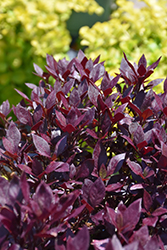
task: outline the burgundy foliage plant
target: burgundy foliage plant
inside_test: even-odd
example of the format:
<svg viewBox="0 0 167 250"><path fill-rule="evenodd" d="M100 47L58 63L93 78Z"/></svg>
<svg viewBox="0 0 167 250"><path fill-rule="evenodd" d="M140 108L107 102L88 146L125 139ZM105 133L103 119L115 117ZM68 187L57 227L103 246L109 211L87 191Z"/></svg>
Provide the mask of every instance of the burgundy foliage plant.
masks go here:
<svg viewBox="0 0 167 250"><path fill-rule="evenodd" d="M47 64L45 73L41 68L34 64L35 73L40 79L38 86L31 83L25 83L32 90L30 98L20 91L16 90L22 98L19 104L10 108L8 100L3 102L0 108L0 229L0 249L5 250L136 250L164 250L167 243L167 119L167 78L164 82L164 92L158 95L154 92L153 87L162 82L164 79L149 80L150 76L159 63L160 58L149 67L143 54L138 63L131 64L125 54L120 67L120 73L113 78L106 72L103 63L99 63L99 56L96 60L87 59L83 52L79 51L78 56L70 61L64 59L57 62L52 56L48 55L46 59Z"/></svg>

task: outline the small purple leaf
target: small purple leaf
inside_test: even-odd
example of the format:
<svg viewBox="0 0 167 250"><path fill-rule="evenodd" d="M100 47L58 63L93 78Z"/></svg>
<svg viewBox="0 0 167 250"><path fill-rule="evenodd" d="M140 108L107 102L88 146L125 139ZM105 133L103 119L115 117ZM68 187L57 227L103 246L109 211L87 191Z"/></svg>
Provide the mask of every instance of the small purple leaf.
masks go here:
<svg viewBox="0 0 167 250"><path fill-rule="evenodd" d="M87 250L89 249L90 239L88 228L85 225L76 235L74 238L69 237L67 241L67 250Z"/></svg>
<svg viewBox="0 0 167 250"><path fill-rule="evenodd" d="M149 211L153 202L151 195L144 189L143 201L145 209L148 211Z"/></svg>
<svg viewBox="0 0 167 250"><path fill-rule="evenodd" d="M0 104L0 113L1 113L6 116L9 114L10 110L10 105L8 100L7 100L3 102L1 106Z"/></svg>
<svg viewBox="0 0 167 250"><path fill-rule="evenodd" d="M24 197L27 203L28 201L29 203L30 196L30 192L28 183L26 178L26 174L23 172L22 176L21 174L20 183L20 187Z"/></svg>
<svg viewBox="0 0 167 250"><path fill-rule="evenodd" d="M19 144L21 139L21 135L19 129L18 129L13 121L11 121L11 122L6 133L7 139L12 142L15 146L17 148Z"/></svg>
<svg viewBox="0 0 167 250"><path fill-rule="evenodd" d="M38 76L42 77L43 75L43 71L38 65L34 63L33 65L36 72Z"/></svg>
<svg viewBox="0 0 167 250"><path fill-rule="evenodd" d="M45 140L41 137L37 135L34 134L32 135L34 144L39 154L50 158L50 147L46 140Z"/></svg>
<svg viewBox="0 0 167 250"><path fill-rule="evenodd" d="M68 172L69 170L69 164L67 163L62 162L58 162L52 161L47 167L45 171L45 173L48 173L46 174L53 172L53 171L58 172Z"/></svg>
<svg viewBox="0 0 167 250"><path fill-rule="evenodd" d="M105 196L105 186L101 178L99 177L93 184L91 187L89 197L90 201L92 206L94 207L99 204L100 204L100 203L103 199Z"/></svg>
<svg viewBox="0 0 167 250"><path fill-rule="evenodd" d="M91 84L90 84L88 88L88 95L91 102L97 107L97 99L99 94L100 94L98 90Z"/></svg>
<svg viewBox="0 0 167 250"><path fill-rule="evenodd" d="M55 90L51 91L51 93L47 96L46 103L46 108L49 109L53 107L55 105L56 101L56 91Z"/></svg>
<svg viewBox="0 0 167 250"><path fill-rule="evenodd" d="M81 178L85 178L89 176L92 172L94 167L94 160L92 159L88 159L86 160L77 168L77 172L76 179Z"/></svg>
<svg viewBox="0 0 167 250"><path fill-rule="evenodd" d="M57 157L58 156L63 153L64 149L65 150L67 146L67 135L63 136L57 143L55 148L54 155L55 153Z"/></svg>
<svg viewBox="0 0 167 250"><path fill-rule="evenodd" d="M141 166L137 163L133 161L131 161L128 159L127 158L127 163L131 170L137 175L142 176L142 170Z"/></svg>
<svg viewBox="0 0 167 250"><path fill-rule="evenodd" d="M114 173L119 163L120 166L118 167L121 167L125 158L126 153L121 153L123 154L115 155L114 158L113 156L109 162L108 166L107 167L107 176L108 176Z"/></svg>
<svg viewBox="0 0 167 250"><path fill-rule="evenodd" d="M19 104L15 107L14 112L19 121L23 124L29 124L27 125L32 126L33 122L32 124L32 118L30 113L29 110L28 110Z"/></svg>
<svg viewBox="0 0 167 250"><path fill-rule="evenodd" d="M40 208L44 216L46 214L44 213L51 211L52 207L53 207L54 201L52 190L44 181L41 181L41 182L38 186L34 195L34 201L36 201Z"/></svg>

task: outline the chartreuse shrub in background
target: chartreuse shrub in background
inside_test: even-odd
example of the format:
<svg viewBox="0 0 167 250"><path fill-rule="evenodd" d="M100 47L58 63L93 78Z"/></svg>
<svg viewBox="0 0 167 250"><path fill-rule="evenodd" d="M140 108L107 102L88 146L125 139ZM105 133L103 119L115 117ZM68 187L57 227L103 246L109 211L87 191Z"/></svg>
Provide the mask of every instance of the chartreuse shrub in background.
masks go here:
<svg viewBox="0 0 167 250"><path fill-rule="evenodd" d="M0 0L0 79L0 103L6 99L10 99L13 104L17 103L19 97L14 92L14 86L25 91L24 87L24 82L34 82L34 76L32 75L33 67L33 61L39 65L44 65L44 59L47 53L54 55L56 59L63 58L69 49L69 47L71 40L70 35L66 27L66 20L70 17L72 10L98 14L102 13L103 8L98 5L95 0L83 1L85 0L51 0L47 1L43 0L34 1L30 0Z"/></svg>
<svg viewBox="0 0 167 250"><path fill-rule="evenodd" d="M147 0L139 1L140 8L136 8L133 2L125 0L117 0L118 9L112 13L110 21L101 23L97 22L92 28L85 26L80 29L81 45L88 46L85 52L92 58L94 58L99 54L101 54L101 59L106 61L105 62L106 69L111 73L117 72L122 56L122 50L127 54L129 59L132 59L137 61L142 53L146 54L148 59L149 64L153 63L159 55L162 55L162 67L157 69L156 77L165 77L167 73L167 7L166 0ZM157 91L160 92L162 89L158 87Z"/></svg>

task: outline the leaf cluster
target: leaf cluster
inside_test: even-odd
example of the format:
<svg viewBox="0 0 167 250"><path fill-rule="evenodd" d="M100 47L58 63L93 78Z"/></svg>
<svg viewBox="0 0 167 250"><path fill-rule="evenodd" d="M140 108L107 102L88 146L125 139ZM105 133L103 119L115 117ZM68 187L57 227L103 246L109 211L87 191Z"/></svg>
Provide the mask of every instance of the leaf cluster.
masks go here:
<svg viewBox="0 0 167 250"><path fill-rule="evenodd" d="M38 86L31 83L25 84L32 90L30 98L21 91L15 90L24 98L15 106L11 106L17 121L13 121L9 115L11 111L8 100L4 101L0 107L1 130L0 161L0 169L1 173L0 182L0 248L12 250L23 249L42 250L57 249L68 250L73 249L94 250L129 250L133 249L140 250L163 250L167 242L167 204L166 200L167 166L167 118L167 80L164 81L164 93L157 94L153 91L153 87L161 83L162 79L156 79L149 82L149 77L158 65L160 58L149 67L143 54L137 64L132 64L127 58L125 54L120 67L120 73L114 77L110 76L105 69L103 63L99 63L100 56L93 61L87 58L83 52L79 51L78 56L70 61L64 59L57 61L51 56L47 54L45 72L34 63L35 74L41 78ZM101 79L101 84L97 87L96 82ZM49 84L52 77L54 85Z"/></svg>
<svg viewBox="0 0 167 250"><path fill-rule="evenodd" d="M147 55L149 64L153 63L159 55L163 55L162 61L163 65L159 68L155 74L157 78L159 74L165 78L167 73L166 68L167 44L166 46L167 11L166 0L155 1L157 0L130 1L122 0L117 0L116 3L118 7L111 15L110 20L102 23L98 22L92 27L85 26L80 29L81 44L88 47L85 52L88 57L95 58L99 54L101 55L101 59L105 61L106 70L112 74L119 71L117 71L121 61L122 55L122 51L131 56L134 61L138 61L141 54ZM162 84L157 87L158 92L162 92ZM137 6L133 3L137 1Z"/></svg>

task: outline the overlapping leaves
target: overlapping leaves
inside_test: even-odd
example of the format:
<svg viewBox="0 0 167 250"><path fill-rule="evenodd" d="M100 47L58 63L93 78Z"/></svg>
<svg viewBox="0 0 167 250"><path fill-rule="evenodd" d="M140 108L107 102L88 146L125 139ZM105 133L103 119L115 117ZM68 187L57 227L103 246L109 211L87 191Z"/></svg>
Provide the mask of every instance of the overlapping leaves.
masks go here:
<svg viewBox="0 0 167 250"><path fill-rule="evenodd" d="M69 62L65 59L57 61L51 56L47 55L47 73L34 64L36 73L41 79L38 86L30 83L25 84L32 90L30 98L18 90L23 99L13 110L16 117L15 123L9 116L10 108L8 100L0 106L1 130L2 137L0 149L0 170L5 179L1 177L0 188L1 192L0 203L0 246L3 250L8 245L12 249L80 249L87 250L92 248L101 250L105 249L144 250L150 247L155 250L166 244L166 216L167 212L166 197L167 149L166 121L167 109L167 80L164 81L164 93L158 95L153 91L153 87L161 82L161 79L153 80L147 83L148 78L158 65L160 59L148 67L144 54L137 64L131 64L125 55L122 61L119 75L112 77L106 72L103 63L99 63L99 56L93 61L86 58L83 52L79 51L78 56ZM54 86L49 83L50 77L54 78ZM100 86L96 85L97 81L101 81Z"/></svg>

